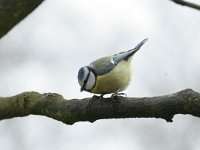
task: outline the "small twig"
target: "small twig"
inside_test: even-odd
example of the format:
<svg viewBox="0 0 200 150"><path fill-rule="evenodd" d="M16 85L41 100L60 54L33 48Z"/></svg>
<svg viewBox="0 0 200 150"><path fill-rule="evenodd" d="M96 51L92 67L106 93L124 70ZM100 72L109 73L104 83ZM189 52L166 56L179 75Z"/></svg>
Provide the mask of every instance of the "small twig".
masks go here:
<svg viewBox="0 0 200 150"><path fill-rule="evenodd" d="M8 32L18 23L31 13L34 9L40 5L44 0L0 0L0 38L4 36Z"/></svg>
<svg viewBox="0 0 200 150"><path fill-rule="evenodd" d="M178 4L192 8L199 10L200 10L200 5L190 2L182 0L170 0Z"/></svg>

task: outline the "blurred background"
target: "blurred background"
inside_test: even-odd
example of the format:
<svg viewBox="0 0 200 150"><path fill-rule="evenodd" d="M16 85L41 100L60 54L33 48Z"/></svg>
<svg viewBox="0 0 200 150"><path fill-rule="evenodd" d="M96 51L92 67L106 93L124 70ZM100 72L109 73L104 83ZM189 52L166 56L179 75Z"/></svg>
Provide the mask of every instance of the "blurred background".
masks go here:
<svg viewBox="0 0 200 150"><path fill-rule="evenodd" d="M131 84L125 92L130 97L158 96L175 92L188 88L200 91L199 81L200 79L200 62L199 58L200 54L200 32L199 28L200 22L200 11L178 5L168 0L96 0L48 0L43 3L38 8L0 40L0 96L11 96L26 91L36 91L41 93L48 92L55 92L63 95L66 99L90 97L93 95L85 92L79 93L80 88L77 81L77 72L80 67L88 64L92 61L97 58L133 48L137 44L146 37L150 39L134 57L132 65L134 71ZM46 149L51 150L77 150L81 149L94 150L161 150L176 150L180 149L185 150L198 150L200 142L200 119L189 115L176 115L172 124L160 119L119 119L99 120L93 123L83 122L78 122L71 126L62 123L43 116L32 116L0 121L0 144L2 150L42 150ZM200 2L197 0L193 2Z"/></svg>

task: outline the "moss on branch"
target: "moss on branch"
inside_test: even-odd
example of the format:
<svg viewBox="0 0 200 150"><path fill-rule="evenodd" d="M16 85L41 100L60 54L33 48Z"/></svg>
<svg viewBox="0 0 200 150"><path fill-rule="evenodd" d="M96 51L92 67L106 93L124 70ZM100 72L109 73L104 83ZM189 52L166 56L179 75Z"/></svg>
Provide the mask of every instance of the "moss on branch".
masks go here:
<svg viewBox="0 0 200 150"><path fill-rule="evenodd" d="M175 93L167 95L155 97L129 98L122 97L118 97L118 101L111 98L107 98L99 99L95 97L93 98L66 100L60 95L55 93L48 93L42 94L35 92L25 92L15 96L9 97L0 97L0 120L12 118L17 117L27 116L31 114L36 115L41 115L49 117L67 124L73 124L80 121L86 121L93 122L99 119L124 118L160 118L164 119L169 122L171 122L174 115L179 114L190 114L194 116L200 117L200 94L190 89L188 89Z"/></svg>

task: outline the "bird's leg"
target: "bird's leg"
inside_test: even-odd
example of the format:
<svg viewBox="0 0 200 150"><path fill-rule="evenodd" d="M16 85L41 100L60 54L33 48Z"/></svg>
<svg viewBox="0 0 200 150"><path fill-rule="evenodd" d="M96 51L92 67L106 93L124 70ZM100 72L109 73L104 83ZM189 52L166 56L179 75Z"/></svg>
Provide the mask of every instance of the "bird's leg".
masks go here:
<svg viewBox="0 0 200 150"><path fill-rule="evenodd" d="M103 99L103 96L106 94L101 94L100 97L100 99Z"/></svg>
<svg viewBox="0 0 200 150"><path fill-rule="evenodd" d="M127 98L127 94L125 93L117 93L118 96L122 96Z"/></svg>
<svg viewBox="0 0 200 150"><path fill-rule="evenodd" d="M119 99L118 98L118 93L114 93L111 95L111 99L112 98L115 100Z"/></svg>
<svg viewBox="0 0 200 150"><path fill-rule="evenodd" d="M95 95L94 94L93 99L103 99L103 96L106 94L101 94L100 96Z"/></svg>
<svg viewBox="0 0 200 150"><path fill-rule="evenodd" d="M125 96L127 99L127 95L124 93L114 93L111 95L111 99L112 98L115 100L119 99L118 98L118 96Z"/></svg>

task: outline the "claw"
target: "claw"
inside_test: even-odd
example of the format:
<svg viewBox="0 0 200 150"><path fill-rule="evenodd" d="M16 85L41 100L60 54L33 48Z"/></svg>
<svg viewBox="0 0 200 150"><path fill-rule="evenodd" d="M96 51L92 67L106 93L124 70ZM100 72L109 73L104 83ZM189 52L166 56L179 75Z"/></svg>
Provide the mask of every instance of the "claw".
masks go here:
<svg viewBox="0 0 200 150"><path fill-rule="evenodd" d="M116 100L118 99L118 96L125 96L127 99L127 94L123 93L114 93L111 95L111 99L112 98Z"/></svg>
<svg viewBox="0 0 200 150"><path fill-rule="evenodd" d="M93 99L103 99L105 97L102 97L106 94L102 94L99 96L95 95L94 94Z"/></svg>
<svg viewBox="0 0 200 150"><path fill-rule="evenodd" d="M103 96L106 94L101 94L100 97L101 99L105 98Z"/></svg>

